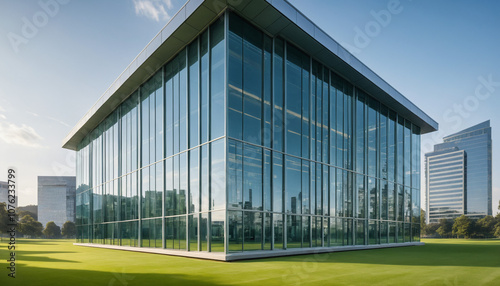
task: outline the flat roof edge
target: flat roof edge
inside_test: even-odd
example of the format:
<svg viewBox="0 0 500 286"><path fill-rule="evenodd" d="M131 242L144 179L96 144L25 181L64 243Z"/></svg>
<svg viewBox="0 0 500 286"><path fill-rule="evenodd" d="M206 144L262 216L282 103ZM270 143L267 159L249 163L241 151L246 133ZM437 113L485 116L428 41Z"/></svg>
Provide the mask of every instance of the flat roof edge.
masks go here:
<svg viewBox="0 0 500 286"><path fill-rule="evenodd" d="M269 6L279 12L284 19L293 23L307 36L313 39L327 51L340 59L352 75L353 71L360 75L354 75L353 83L356 84L368 86L377 93L372 95L391 108L396 108L406 111L401 114L421 127L421 133L424 134L438 130L439 124L358 59L286 0L266 0L244 1L232 3L222 0L188 0L180 9L117 78L84 116L76 124L62 141L62 147L66 149L77 150L78 143L123 101L155 72L173 55L190 41L185 39L199 32L222 11L228 6L243 14L247 13L250 20L254 20L257 16L250 6ZM378 97L378 91L382 92L381 98ZM277 31L278 35L282 31Z"/></svg>

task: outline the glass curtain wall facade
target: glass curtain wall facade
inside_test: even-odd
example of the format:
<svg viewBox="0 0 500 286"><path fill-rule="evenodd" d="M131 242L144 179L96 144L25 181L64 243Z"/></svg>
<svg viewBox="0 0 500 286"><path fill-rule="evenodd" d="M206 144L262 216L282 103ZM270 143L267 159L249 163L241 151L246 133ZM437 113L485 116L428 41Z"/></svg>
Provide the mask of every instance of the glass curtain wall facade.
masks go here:
<svg viewBox="0 0 500 286"><path fill-rule="evenodd" d="M77 226L79 242L200 251L233 253L246 251L357 245L371 245L420 241L420 128L389 108L295 46L293 42L270 36L231 12L226 12L139 88L79 144L77 154Z"/></svg>

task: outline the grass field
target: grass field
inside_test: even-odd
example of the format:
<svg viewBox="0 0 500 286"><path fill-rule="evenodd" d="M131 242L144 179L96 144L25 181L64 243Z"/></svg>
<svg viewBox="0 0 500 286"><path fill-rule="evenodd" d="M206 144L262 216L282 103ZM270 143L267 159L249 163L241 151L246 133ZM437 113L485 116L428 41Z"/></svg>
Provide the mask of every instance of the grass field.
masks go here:
<svg viewBox="0 0 500 286"><path fill-rule="evenodd" d="M73 246L73 240L18 240L16 252L17 262L17 279L8 278L7 260L9 256L6 244L0 242L0 285L187 285L378 285L500 285L500 240L481 240L429 239L424 241L427 245L399 248L357 251L242 261L229 263L161 255Z"/></svg>

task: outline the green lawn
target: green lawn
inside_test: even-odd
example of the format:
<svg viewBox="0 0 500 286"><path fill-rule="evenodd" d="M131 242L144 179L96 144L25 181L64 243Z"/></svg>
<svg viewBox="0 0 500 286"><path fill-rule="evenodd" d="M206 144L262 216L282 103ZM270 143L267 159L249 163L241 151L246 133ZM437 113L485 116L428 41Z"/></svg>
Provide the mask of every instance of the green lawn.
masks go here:
<svg viewBox="0 0 500 286"><path fill-rule="evenodd" d="M170 256L73 246L73 240L18 240L16 252L17 259L17 279L7 277L6 260L9 256L5 242L0 244L0 285L181 285L304 285L500 285L500 240L483 240L427 239L424 246L359 251L253 260L228 263Z"/></svg>

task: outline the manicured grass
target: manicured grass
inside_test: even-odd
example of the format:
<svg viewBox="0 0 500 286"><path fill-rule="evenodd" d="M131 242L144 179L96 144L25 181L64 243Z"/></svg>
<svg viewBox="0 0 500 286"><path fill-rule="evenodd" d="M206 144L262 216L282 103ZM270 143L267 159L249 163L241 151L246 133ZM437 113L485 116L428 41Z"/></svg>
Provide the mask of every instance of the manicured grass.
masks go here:
<svg viewBox="0 0 500 286"><path fill-rule="evenodd" d="M500 240L485 240L427 239L424 246L359 251L253 260L228 263L170 256L73 246L73 240L18 240L16 252L17 262L17 278L13 279L7 277L6 260L9 256L5 242L0 243L0 285L194 285L386 285L500 285Z"/></svg>

